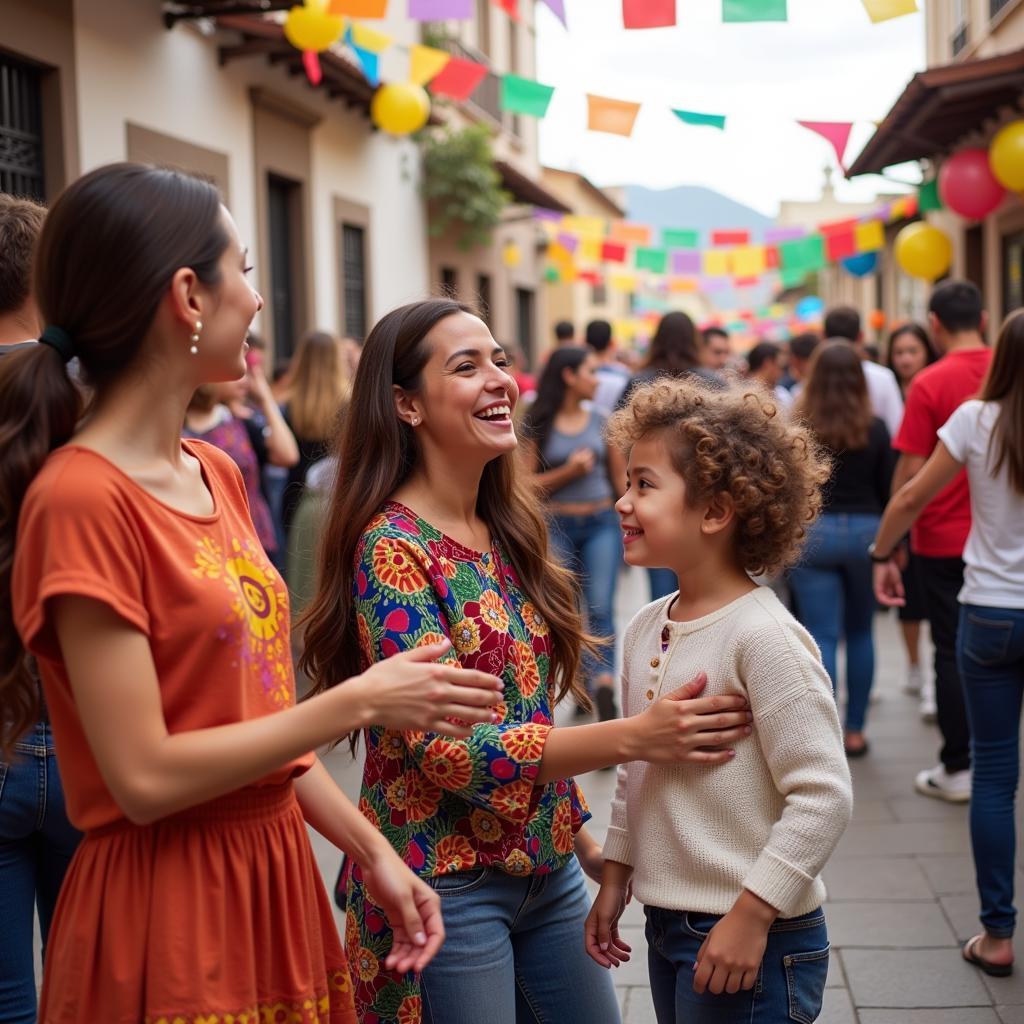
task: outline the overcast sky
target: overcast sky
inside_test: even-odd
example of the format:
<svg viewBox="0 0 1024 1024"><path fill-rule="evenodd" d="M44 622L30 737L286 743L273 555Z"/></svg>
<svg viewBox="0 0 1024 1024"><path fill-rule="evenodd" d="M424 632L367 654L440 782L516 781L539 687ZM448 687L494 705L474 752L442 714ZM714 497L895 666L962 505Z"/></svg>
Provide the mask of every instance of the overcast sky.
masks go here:
<svg viewBox="0 0 1024 1024"><path fill-rule="evenodd" d="M541 158L547 164L580 172L599 185L637 184L655 188L690 185L708 186L773 217L782 199L815 199L820 193L825 163L835 163L829 143L795 124L795 120L856 121L845 159L852 161L914 73L924 67L924 14L910 15L872 26L860 0L789 0L789 23L723 24L720 0L678 0L679 23L675 28L624 31L619 0L567 0L568 32L541 3L537 5L538 80L557 87L547 116L540 124ZM644 103L631 139L586 130L586 92ZM868 176L837 186L840 198L865 201L889 187L883 178ZM728 116L725 131L684 125L670 113L670 107ZM888 173L909 181L915 177L915 168L903 166Z"/></svg>

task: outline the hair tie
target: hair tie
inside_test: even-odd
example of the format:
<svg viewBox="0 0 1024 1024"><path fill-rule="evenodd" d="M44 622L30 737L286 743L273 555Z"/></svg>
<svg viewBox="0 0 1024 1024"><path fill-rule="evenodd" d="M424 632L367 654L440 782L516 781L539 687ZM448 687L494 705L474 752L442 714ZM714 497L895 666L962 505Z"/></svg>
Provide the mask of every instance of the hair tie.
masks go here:
<svg viewBox="0 0 1024 1024"><path fill-rule="evenodd" d="M69 333L59 326L49 324L43 331L38 341L51 347L56 350L66 364L75 357L75 346Z"/></svg>

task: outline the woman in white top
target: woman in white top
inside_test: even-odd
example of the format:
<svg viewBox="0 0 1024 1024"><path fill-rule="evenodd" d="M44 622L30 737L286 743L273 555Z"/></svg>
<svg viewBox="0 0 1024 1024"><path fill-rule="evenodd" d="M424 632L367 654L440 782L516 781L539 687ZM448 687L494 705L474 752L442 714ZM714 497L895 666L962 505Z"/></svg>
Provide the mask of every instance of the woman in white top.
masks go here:
<svg viewBox="0 0 1024 1024"><path fill-rule="evenodd" d="M989 975L1006 976L1012 972L1015 911L1013 900L1015 839L1014 800L1019 774L1018 740L1024 681L1024 311L1016 311L1004 322L979 399L963 403L938 432L939 443L924 468L891 499L874 543L876 596L887 605L901 605L905 596L895 560L884 560L926 504L966 466L970 486L972 525L964 553L965 581L958 600L962 603L956 648L973 739L973 775L970 824L984 932L967 941L962 955Z"/></svg>

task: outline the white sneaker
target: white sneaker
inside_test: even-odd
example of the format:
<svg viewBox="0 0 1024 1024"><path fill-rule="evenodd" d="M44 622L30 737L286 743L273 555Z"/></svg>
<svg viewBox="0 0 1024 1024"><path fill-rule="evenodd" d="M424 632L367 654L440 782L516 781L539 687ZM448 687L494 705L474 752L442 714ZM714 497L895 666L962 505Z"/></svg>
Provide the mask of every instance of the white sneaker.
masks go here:
<svg viewBox="0 0 1024 1024"><path fill-rule="evenodd" d="M937 718L937 709L934 679L928 678L924 683L921 690L919 711L922 721L927 724L931 724L935 722Z"/></svg>
<svg viewBox="0 0 1024 1024"><path fill-rule="evenodd" d="M954 803L962 803L970 800L971 792L971 769L951 773L947 772L943 765L939 765L934 768L919 772L915 778L915 789L921 794Z"/></svg>
<svg viewBox="0 0 1024 1024"><path fill-rule="evenodd" d="M903 688L903 692L911 695L917 695L921 693L924 683L924 677L921 665L909 665Z"/></svg>

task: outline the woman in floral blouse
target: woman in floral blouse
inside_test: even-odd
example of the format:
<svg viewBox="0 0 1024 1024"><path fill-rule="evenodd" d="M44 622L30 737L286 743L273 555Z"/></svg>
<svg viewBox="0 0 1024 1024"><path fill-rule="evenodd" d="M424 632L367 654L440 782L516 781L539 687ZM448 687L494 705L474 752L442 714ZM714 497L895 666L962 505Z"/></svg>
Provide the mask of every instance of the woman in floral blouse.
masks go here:
<svg viewBox="0 0 1024 1024"><path fill-rule="evenodd" d="M478 725L464 741L424 732L369 728L360 809L441 897L448 940L421 977L384 969L392 937L384 917L368 896L358 865L348 870L346 939L362 1024L509 1024L544 1019L566 1024L613 1024L620 1018L610 979L583 951L582 930L588 907L581 868L599 878L601 851L582 827L590 813L571 775L630 760L716 764L732 756L727 746L747 733L749 717L738 698L698 698L699 678L632 719L554 729L554 704L569 692L586 700L577 678L583 648L594 646L578 619L574 580L549 558L545 522L516 462L513 414L518 394L505 354L481 320L455 301L434 299L408 305L385 316L366 340L338 453L341 468L332 496L321 554L320 585L307 619L304 667L318 688L409 648L450 637L453 661L501 676L506 689L491 724Z"/></svg>

